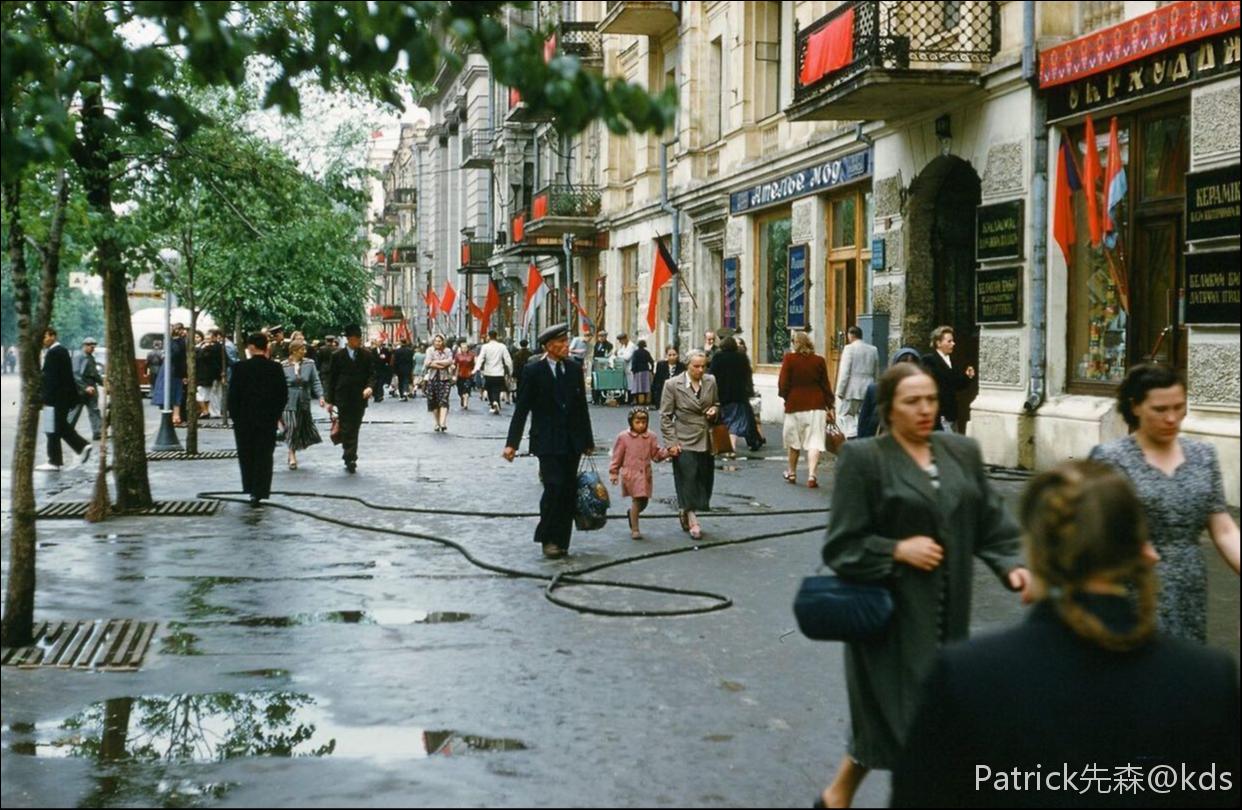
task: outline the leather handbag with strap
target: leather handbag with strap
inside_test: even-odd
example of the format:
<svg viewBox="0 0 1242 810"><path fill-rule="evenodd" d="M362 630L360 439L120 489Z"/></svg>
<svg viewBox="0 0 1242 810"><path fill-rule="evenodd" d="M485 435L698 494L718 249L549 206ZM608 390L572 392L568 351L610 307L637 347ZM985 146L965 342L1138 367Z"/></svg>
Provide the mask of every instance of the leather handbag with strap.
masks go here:
<svg viewBox="0 0 1242 810"><path fill-rule="evenodd" d="M840 449L846 442L846 436L837 424L835 420L829 419L826 425L825 443L827 451L835 455L839 453Z"/></svg>

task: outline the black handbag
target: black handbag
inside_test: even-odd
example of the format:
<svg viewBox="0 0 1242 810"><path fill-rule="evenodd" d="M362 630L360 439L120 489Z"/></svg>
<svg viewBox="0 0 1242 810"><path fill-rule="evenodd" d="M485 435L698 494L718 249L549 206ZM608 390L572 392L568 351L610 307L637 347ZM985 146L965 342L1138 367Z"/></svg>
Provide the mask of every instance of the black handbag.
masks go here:
<svg viewBox="0 0 1242 810"><path fill-rule="evenodd" d="M808 638L819 641L862 641L877 637L885 631L893 616L894 606L891 590L882 585L856 582L829 575L818 575L804 578L794 601L794 613L800 630Z"/></svg>

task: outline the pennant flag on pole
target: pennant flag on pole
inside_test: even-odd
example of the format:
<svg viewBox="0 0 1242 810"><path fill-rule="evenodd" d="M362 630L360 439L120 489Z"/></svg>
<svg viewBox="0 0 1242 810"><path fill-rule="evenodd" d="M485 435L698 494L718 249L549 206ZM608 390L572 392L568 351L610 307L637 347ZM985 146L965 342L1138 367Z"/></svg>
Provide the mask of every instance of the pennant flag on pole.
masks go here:
<svg viewBox="0 0 1242 810"><path fill-rule="evenodd" d="M1116 246L1118 235L1117 224L1115 220L1115 210L1125 197L1128 189L1125 167L1122 162L1118 136L1118 120L1115 116L1111 119L1107 157L1107 171L1105 176L1106 188L1106 202L1104 217L1105 244L1110 250Z"/></svg>
<svg viewBox="0 0 1242 810"><path fill-rule="evenodd" d="M594 325L583 306L579 302L572 289L567 291L569 299L579 314L580 318L580 328L583 334L591 335L594 331Z"/></svg>
<svg viewBox="0 0 1242 810"><path fill-rule="evenodd" d="M483 309L472 301L468 299L468 309L472 317L477 320L482 321L486 318L486 314Z"/></svg>
<svg viewBox="0 0 1242 810"><path fill-rule="evenodd" d="M535 264L531 263L528 270L528 280L526 288L523 319L523 327L529 331L536 311L546 296L548 290Z"/></svg>
<svg viewBox="0 0 1242 810"><path fill-rule="evenodd" d="M482 331L486 333L490 324L490 319L493 313L499 309L500 303L498 291L493 281L489 280L487 293L480 318L482 325Z"/></svg>
<svg viewBox="0 0 1242 810"><path fill-rule="evenodd" d="M650 331L654 333L659 290L678 273L678 266L660 239L656 239L657 254L652 275L652 284L647 313L647 321Z"/></svg>
<svg viewBox="0 0 1242 810"><path fill-rule="evenodd" d="M1062 132L1061 142L1057 164L1057 174L1054 203L1054 223L1053 232L1055 240L1062 250L1067 266L1071 266L1071 249L1076 240L1076 230L1072 200L1073 192L1082 188L1071 152L1071 145L1068 137Z"/></svg>
<svg viewBox="0 0 1242 810"><path fill-rule="evenodd" d="M440 300L440 308L443 314L450 316L454 314L456 308L457 298L457 294L450 281L446 279L446 284L443 295Z"/></svg>
<svg viewBox="0 0 1242 810"><path fill-rule="evenodd" d="M1086 150L1084 156L1082 183L1086 195L1090 243L1092 247L1099 247L1103 232L1103 218L1100 209L1097 187L1102 176L1102 172L1099 160L1096 135L1092 118L1088 115L1085 125Z"/></svg>
<svg viewBox="0 0 1242 810"><path fill-rule="evenodd" d="M429 289L425 297L425 301L428 307L428 317L433 320L439 316L440 308L439 299L434 290Z"/></svg>

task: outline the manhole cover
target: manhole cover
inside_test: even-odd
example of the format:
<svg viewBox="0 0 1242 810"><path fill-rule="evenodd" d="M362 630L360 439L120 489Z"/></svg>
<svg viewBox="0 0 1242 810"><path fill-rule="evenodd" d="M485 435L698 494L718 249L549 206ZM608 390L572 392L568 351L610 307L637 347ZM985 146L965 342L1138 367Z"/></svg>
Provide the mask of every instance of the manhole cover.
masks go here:
<svg viewBox="0 0 1242 810"><path fill-rule="evenodd" d="M146 453L148 461L195 460L212 460L235 459L239 456L236 450L217 450L213 451L204 451L193 454L183 451L154 451Z"/></svg>
<svg viewBox="0 0 1242 810"><path fill-rule="evenodd" d="M0 664L24 668L52 667L114 671L133 671L140 667L158 623L125 619L111 619L96 621L75 621L43 622L36 625L33 645L19 648L4 648L0 653Z"/></svg>
<svg viewBox="0 0 1242 810"><path fill-rule="evenodd" d="M214 516L221 502L213 500L181 500L179 501L156 501L151 508L122 513L126 516ZM36 519L84 519L90 502L78 501L61 501L47 504L36 512Z"/></svg>

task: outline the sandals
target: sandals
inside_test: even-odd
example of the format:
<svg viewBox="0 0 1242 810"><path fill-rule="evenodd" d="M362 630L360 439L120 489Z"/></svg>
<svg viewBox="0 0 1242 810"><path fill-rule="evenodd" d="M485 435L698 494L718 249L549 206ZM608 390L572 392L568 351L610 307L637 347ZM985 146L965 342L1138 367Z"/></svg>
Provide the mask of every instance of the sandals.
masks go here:
<svg viewBox="0 0 1242 810"><path fill-rule="evenodd" d="M797 482L796 473L785 471L782 474L785 481L790 484L796 484Z"/></svg>
<svg viewBox="0 0 1242 810"><path fill-rule="evenodd" d="M807 488L818 488L817 478L814 476L809 476L807 482Z"/></svg>

